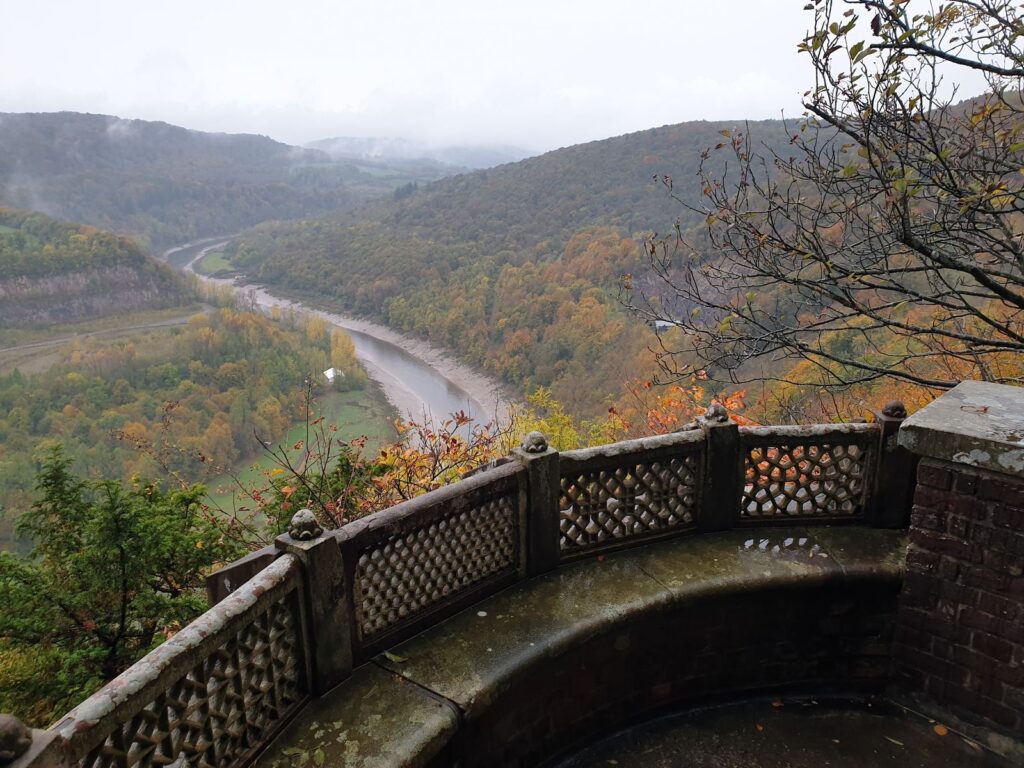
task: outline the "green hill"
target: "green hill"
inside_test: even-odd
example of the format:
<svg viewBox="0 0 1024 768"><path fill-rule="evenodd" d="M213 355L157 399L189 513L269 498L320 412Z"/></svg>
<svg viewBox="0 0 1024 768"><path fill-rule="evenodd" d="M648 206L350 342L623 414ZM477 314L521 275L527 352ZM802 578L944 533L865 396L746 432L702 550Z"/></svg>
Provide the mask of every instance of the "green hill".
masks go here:
<svg viewBox="0 0 1024 768"><path fill-rule="evenodd" d="M340 216L261 226L245 234L228 254L235 266L258 280L331 300L345 310L379 318L395 327L428 337L527 391L539 385L551 386L556 396L578 413L596 413L632 378L653 374L653 357L645 350L656 341L650 331L621 308L614 296L622 274L642 272L645 261L639 243L640 235L669 231L684 210L661 181L671 176L675 195L696 204L702 195L696 175L703 150L724 140L720 132L735 128L736 123L688 122L566 148L515 163L437 181L398 200L376 203ZM749 123L751 137L777 150L790 139L780 121ZM702 217L694 215L679 222L685 229L700 224Z"/></svg>
<svg viewBox="0 0 1024 768"><path fill-rule="evenodd" d="M55 216L141 237L156 250L202 237L230 233L269 219L287 219L344 208L373 196L390 194L393 189L409 182L427 182L444 174L437 169L392 169L383 164L334 161L326 152L290 146L263 136L210 133L189 130L165 123L122 119L111 116L65 112L30 114L0 114L0 204L36 210Z"/></svg>
<svg viewBox="0 0 1024 768"><path fill-rule="evenodd" d="M129 240L95 228L56 220L42 214L0 207L0 329L78 322L114 314L181 304L185 298L180 279Z"/></svg>

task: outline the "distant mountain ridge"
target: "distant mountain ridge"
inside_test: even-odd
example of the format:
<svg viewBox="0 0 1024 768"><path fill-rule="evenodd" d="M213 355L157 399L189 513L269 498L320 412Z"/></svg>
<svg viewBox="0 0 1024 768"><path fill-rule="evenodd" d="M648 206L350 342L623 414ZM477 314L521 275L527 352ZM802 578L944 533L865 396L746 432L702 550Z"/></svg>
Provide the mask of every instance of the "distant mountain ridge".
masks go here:
<svg viewBox="0 0 1024 768"><path fill-rule="evenodd" d="M255 279L330 300L348 311L378 318L398 329L423 336L494 372L526 394L538 386L551 387L556 398L576 413L599 414L630 378L654 375L649 357L639 358L657 339L615 299L623 274L642 277L646 268L639 240L645 234L671 232L676 221L699 239L704 216L686 211L677 198L696 205L703 196L697 173L703 151L727 140L721 133L748 129L753 140L783 153L791 137L782 121L698 121L662 127L565 148L517 162L439 180L395 200L370 203L356 211L290 223L266 224L242 235L230 252L234 265ZM671 193L662 182L666 176L673 180ZM712 170L719 157L711 153Z"/></svg>
<svg viewBox="0 0 1024 768"><path fill-rule="evenodd" d="M336 162L324 151L287 145L261 135L206 133L159 122L123 119L107 115L61 112L57 113L0 113L0 204L37 210L49 215L140 237L155 250L202 237L232 232L268 219L292 219L349 207L370 197L389 194L403 183L429 181L443 175L432 168L425 171L376 167L364 169L352 162Z"/></svg>

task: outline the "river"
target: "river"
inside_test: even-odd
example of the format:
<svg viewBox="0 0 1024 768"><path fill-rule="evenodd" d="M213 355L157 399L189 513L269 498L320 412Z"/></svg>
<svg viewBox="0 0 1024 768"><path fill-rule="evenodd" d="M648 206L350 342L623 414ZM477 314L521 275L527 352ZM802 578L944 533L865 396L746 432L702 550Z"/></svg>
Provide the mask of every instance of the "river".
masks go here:
<svg viewBox="0 0 1024 768"><path fill-rule="evenodd" d="M205 239L167 250L163 256L172 266L189 272L208 284L231 287L237 294L251 299L265 311L277 306L283 310L314 315L347 332L352 339L356 354L370 376L381 388L388 400L402 416L416 420L444 418L461 410L479 422L507 419L509 399L499 382L454 359L442 350L424 341L412 338L374 322L317 309L273 294L266 288L229 279L207 277L194 272L194 264L208 252L225 246L228 242L222 237Z"/></svg>

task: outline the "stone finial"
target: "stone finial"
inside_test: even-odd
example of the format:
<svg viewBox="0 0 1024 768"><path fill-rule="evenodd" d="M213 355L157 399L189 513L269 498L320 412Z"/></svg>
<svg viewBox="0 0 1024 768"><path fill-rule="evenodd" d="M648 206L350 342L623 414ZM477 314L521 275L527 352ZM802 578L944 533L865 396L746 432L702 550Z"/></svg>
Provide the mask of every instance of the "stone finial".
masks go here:
<svg viewBox="0 0 1024 768"><path fill-rule="evenodd" d="M903 419L907 417L907 411L905 405L900 401L891 401L884 406L881 413L888 418Z"/></svg>
<svg viewBox="0 0 1024 768"><path fill-rule="evenodd" d="M722 404L713 402L707 409L704 415L704 421L712 423L725 423L729 421L729 417L728 412Z"/></svg>
<svg viewBox="0 0 1024 768"><path fill-rule="evenodd" d="M31 731L17 718L8 714L0 714L0 765L4 765L12 762L28 750L32 741Z"/></svg>
<svg viewBox="0 0 1024 768"><path fill-rule="evenodd" d="M527 453L545 453L548 449L548 442L546 437L542 432L536 431L532 431L525 436L521 445L522 450Z"/></svg>
<svg viewBox="0 0 1024 768"><path fill-rule="evenodd" d="M291 519L288 531L289 535L294 539L302 541L307 541L317 538L323 534L323 529L319 524L313 512L306 508L298 510Z"/></svg>

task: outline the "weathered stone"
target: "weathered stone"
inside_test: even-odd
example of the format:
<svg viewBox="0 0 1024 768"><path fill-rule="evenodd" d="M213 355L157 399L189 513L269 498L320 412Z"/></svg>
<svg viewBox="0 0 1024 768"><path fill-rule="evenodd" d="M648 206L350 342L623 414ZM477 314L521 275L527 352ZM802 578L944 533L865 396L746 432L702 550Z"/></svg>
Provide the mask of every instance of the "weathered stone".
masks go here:
<svg viewBox="0 0 1024 768"><path fill-rule="evenodd" d="M882 410L882 414L887 417L895 419L905 419L908 414L906 407L901 401L891 401L884 406Z"/></svg>
<svg viewBox="0 0 1024 768"><path fill-rule="evenodd" d="M525 436L522 442L522 450L528 453L545 453L548 449L548 442L546 437L542 432L536 431L532 431Z"/></svg>
<svg viewBox="0 0 1024 768"><path fill-rule="evenodd" d="M699 492L700 510L697 521L700 530L707 532L726 530L732 527L739 520L744 486L743 465L740 460L741 450L738 426L729 420L728 415L722 407L713 405L708 410L709 415L716 406L721 411L715 413L715 418L707 418L702 425L705 441L705 472ZM725 418L716 418L719 414Z"/></svg>
<svg viewBox="0 0 1024 768"><path fill-rule="evenodd" d="M301 718L289 725L256 763L256 768L287 768L298 765L329 768L416 768L427 765L442 752L457 729L459 715L453 706L401 677L371 664L361 668L322 699L314 700L303 712Z"/></svg>
<svg viewBox="0 0 1024 768"><path fill-rule="evenodd" d="M32 735L30 730L18 719L12 715L6 714L0 714L0 764L8 764L18 757L27 752L32 742Z"/></svg>
<svg viewBox="0 0 1024 768"><path fill-rule="evenodd" d="M209 605L213 606L220 602L228 595L257 574L273 561L277 553L276 547L272 544L238 559L208 575L205 581Z"/></svg>
<svg viewBox="0 0 1024 768"><path fill-rule="evenodd" d="M966 380L902 422L899 437L899 444L918 455L1024 477L1024 389L1006 385Z"/></svg>
<svg viewBox="0 0 1024 768"><path fill-rule="evenodd" d="M548 572L557 566L559 558L559 504L560 454L548 447L545 440L545 451L533 452L527 450L525 446L513 452L526 470L525 496L522 500L521 523L524 544L523 575L529 577Z"/></svg>
<svg viewBox="0 0 1024 768"><path fill-rule="evenodd" d="M525 672L543 658L563 653L587 637L668 601L668 591L628 559L610 556L602 562L589 561L565 567L514 586L393 649L392 658L401 658L401 663L380 656L379 663L453 701L470 714L487 707L504 686L507 676Z"/></svg>
<svg viewBox="0 0 1024 768"><path fill-rule="evenodd" d="M274 542L279 551L290 553L302 563L305 601L310 618L307 651L312 673L309 687L316 695L326 692L347 677L353 668L353 656L350 627L353 609L348 599L341 550L334 536L298 539L290 535L281 535Z"/></svg>
<svg viewBox="0 0 1024 768"><path fill-rule="evenodd" d="M876 690L887 680L889 644L901 571L904 539L897 531L870 531L871 541L859 548L855 542L865 529L846 528L829 532L829 542L815 538L815 529L777 528L768 531L732 532L671 541L583 561L511 587L393 649L376 663L459 705L465 719L453 748L465 767L539 764L563 744L594 738L624 721L680 702L697 703L709 697L758 687L838 685ZM879 560L877 568L857 563L859 559Z"/></svg>
<svg viewBox="0 0 1024 768"><path fill-rule="evenodd" d="M725 407L719 403L712 403L706 410L703 418L705 422L714 423L726 423L729 419L729 414Z"/></svg>
<svg viewBox="0 0 1024 768"><path fill-rule="evenodd" d="M69 712L48 731L61 741L61 755L74 764L111 738L128 749L153 748L150 720L136 716L145 709L164 724L163 741L186 754L204 751L214 739L227 754L251 747L251 724L258 723L261 732L288 718L301 701L300 682L310 676L303 659L300 599L301 567L295 557L285 554L238 589ZM187 686L189 680L206 680L209 675L230 683L240 694L217 698L217 689ZM218 707L218 718L212 718L207 730L195 728L191 718L198 707ZM96 768L117 765L116 759L105 753L90 764ZM194 692L184 698L166 694L182 685ZM257 696L250 686L242 696L243 681L262 686ZM40 757L39 768L52 768L54 763Z"/></svg>
<svg viewBox="0 0 1024 768"><path fill-rule="evenodd" d="M301 541L307 541L317 538L323 534L323 529L319 524L314 513L311 510L304 508L295 513L291 519L288 531L289 535L294 539Z"/></svg>

